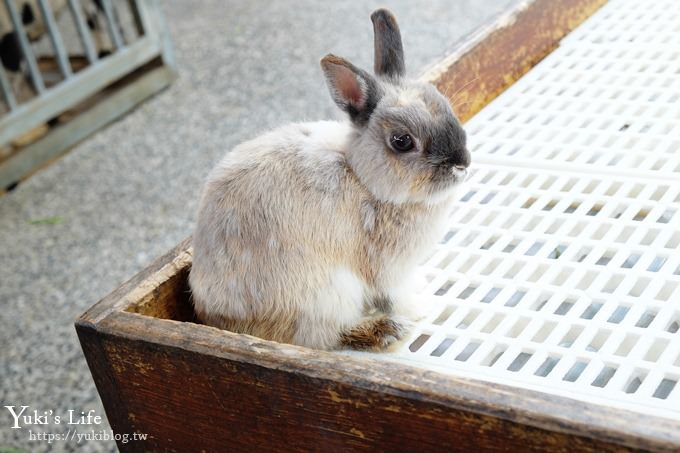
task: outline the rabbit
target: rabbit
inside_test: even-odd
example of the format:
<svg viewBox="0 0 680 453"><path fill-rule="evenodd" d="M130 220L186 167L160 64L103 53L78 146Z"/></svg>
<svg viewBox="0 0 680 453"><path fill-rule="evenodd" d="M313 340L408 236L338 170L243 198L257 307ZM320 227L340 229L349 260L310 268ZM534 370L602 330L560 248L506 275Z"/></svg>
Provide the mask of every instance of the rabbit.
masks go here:
<svg viewBox="0 0 680 453"><path fill-rule="evenodd" d="M371 14L374 31L374 76L331 53L320 62L332 98L350 120L289 124L234 147L209 174L202 193L193 241L193 264L189 276L196 316L205 324L274 341L323 350L346 349L381 351L402 340L421 313L411 291L414 270L443 233L457 188L466 177L471 158L466 146L466 135L445 97L430 84L406 78L401 36L395 17L388 10L380 9Z"/></svg>

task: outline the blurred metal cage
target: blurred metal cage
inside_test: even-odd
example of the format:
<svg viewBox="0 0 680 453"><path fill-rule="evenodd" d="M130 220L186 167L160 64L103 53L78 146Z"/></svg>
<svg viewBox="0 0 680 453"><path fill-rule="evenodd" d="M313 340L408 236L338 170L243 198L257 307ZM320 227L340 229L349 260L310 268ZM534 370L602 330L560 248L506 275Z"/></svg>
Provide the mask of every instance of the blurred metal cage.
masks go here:
<svg viewBox="0 0 680 453"><path fill-rule="evenodd" d="M159 0L0 0L0 27L3 57L0 69L0 190L11 186L91 133L130 109L147 97L169 85L176 75L174 56L167 27L161 13ZM10 53L15 60L8 64Z"/></svg>

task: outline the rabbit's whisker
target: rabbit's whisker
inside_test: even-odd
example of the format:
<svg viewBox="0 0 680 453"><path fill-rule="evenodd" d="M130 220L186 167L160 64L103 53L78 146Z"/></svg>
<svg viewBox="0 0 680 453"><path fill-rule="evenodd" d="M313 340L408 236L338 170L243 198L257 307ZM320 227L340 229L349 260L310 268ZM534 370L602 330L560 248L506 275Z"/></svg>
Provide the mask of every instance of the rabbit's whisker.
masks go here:
<svg viewBox="0 0 680 453"><path fill-rule="evenodd" d="M478 76L470 80L461 86L450 98L453 104L457 101L454 98L466 88L471 84L481 78L481 76Z"/></svg>

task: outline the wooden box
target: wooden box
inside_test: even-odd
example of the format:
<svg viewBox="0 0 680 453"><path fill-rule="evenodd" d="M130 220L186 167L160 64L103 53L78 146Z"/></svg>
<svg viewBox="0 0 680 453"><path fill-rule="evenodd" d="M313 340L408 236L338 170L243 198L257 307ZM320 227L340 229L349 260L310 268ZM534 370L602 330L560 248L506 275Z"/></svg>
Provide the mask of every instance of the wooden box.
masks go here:
<svg viewBox="0 0 680 453"><path fill-rule="evenodd" d="M348 450L417 451L573 451L676 450L680 448L680 425L664 419L640 415L539 392L446 375L374 357L350 356L276 343L212 328L194 322L187 279L191 263L190 240L185 241L83 314L76 322L76 330L114 433L145 433L149 439L117 445L124 451L344 451ZM559 39L605 2L594 0L534 0L479 32L449 58L423 76L447 92L447 87L460 87L475 74L478 78L455 94L466 102L458 114L466 120L553 49Z"/></svg>

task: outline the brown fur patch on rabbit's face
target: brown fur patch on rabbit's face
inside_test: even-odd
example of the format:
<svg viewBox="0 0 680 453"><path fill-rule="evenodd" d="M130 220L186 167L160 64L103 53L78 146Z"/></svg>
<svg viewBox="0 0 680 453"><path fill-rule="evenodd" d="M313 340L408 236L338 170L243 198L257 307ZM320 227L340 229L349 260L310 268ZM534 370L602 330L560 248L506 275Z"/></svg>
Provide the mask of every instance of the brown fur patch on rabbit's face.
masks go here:
<svg viewBox="0 0 680 453"><path fill-rule="evenodd" d="M347 152L350 164L366 187L380 200L399 203L410 202L436 203L449 197L453 189L465 179L470 161L470 155L466 147L466 135L446 99L432 85L419 82L401 81L397 83L383 83L384 94L372 114L366 128L360 132L357 146ZM413 148L405 152L394 148L393 138L408 135L413 142Z"/></svg>

